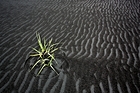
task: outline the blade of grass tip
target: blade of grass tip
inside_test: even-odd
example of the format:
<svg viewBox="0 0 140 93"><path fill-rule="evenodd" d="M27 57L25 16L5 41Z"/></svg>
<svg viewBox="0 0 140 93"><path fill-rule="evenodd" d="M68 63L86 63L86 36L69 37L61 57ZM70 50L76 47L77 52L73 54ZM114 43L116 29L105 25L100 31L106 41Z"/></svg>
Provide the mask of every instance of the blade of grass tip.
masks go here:
<svg viewBox="0 0 140 93"><path fill-rule="evenodd" d="M54 69L52 65L50 65L50 66L57 75L59 75L57 71Z"/></svg>
<svg viewBox="0 0 140 93"><path fill-rule="evenodd" d="M58 50L58 48L56 48L49 53L52 53Z"/></svg>
<svg viewBox="0 0 140 93"><path fill-rule="evenodd" d="M34 48L31 46L29 46L29 48Z"/></svg>
<svg viewBox="0 0 140 93"><path fill-rule="evenodd" d="M32 67L30 71L34 69L34 68L40 61L39 59Z"/></svg>
<svg viewBox="0 0 140 93"><path fill-rule="evenodd" d="M38 33L36 31L36 36L39 44L39 42L40 38L38 37L40 37Z"/></svg>
<svg viewBox="0 0 140 93"><path fill-rule="evenodd" d="M53 44L49 47L52 47L58 45L60 43L56 43L54 44Z"/></svg>
<svg viewBox="0 0 140 93"><path fill-rule="evenodd" d="M35 57L36 56L40 56L40 54L30 54L29 56Z"/></svg>
<svg viewBox="0 0 140 93"><path fill-rule="evenodd" d="M48 45L50 48L50 46L52 42L52 38L51 38Z"/></svg>
<svg viewBox="0 0 140 93"><path fill-rule="evenodd" d="M50 46L50 50L57 48L58 48L56 44L54 44Z"/></svg>
<svg viewBox="0 0 140 93"><path fill-rule="evenodd" d="M44 38L44 52L46 49L46 40Z"/></svg>
<svg viewBox="0 0 140 93"><path fill-rule="evenodd" d="M42 71L46 65L47 64L44 64L39 71L37 75L38 76Z"/></svg>
<svg viewBox="0 0 140 93"><path fill-rule="evenodd" d="M44 50L43 45L41 41L41 38L39 34L37 34L38 43L43 53Z"/></svg>
<svg viewBox="0 0 140 93"><path fill-rule="evenodd" d="M34 48L31 48L38 53L42 53L40 51Z"/></svg>
<svg viewBox="0 0 140 93"><path fill-rule="evenodd" d="M46 43L46 51L48 48L48 43Z"/></svg>

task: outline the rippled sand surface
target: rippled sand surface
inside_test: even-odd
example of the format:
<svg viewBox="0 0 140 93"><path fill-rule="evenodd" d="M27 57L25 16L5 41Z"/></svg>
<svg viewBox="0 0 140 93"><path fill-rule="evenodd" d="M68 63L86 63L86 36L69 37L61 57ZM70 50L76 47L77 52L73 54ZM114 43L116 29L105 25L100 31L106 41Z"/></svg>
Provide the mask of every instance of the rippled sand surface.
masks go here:
<svg viewBox="0 0 140 93"><path fill-rule="evenodd" d="M0 93L140 93L140 7L139 9L140 4L139 0L0 0ZM53 38L54 42L61 42L64 49L68 63L64 65L59 71L60 75L58 77L54 71L49 68L44 69L45 76L36 77L26 69L24 67L24 63L28 56L30 51L31 51L30 46L35 47L37 44L35 34L35 32L39 32L41 36L46 38L46 40Z"/></svg>

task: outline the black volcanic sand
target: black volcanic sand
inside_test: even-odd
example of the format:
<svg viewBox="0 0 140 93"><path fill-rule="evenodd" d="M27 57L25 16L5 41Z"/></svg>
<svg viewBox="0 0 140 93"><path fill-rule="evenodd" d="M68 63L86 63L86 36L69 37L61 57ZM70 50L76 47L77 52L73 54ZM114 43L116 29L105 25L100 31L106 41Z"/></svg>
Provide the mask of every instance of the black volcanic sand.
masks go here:
<svg viewBox="0 0 140 93"><path fill-rule="evenodd" d="M140 13L139 9L140 4L139 0L0 0L0 93L140 93L140 17L139 19ZM53 38L54 42L61 42L63 49L64 53L60 53L57 59L60 64L55 66L60 75L58 75L50 68L45 68L42 73L38 78L33 75L37 72L37 69L29 73L28 65L24 66L24 62L28 57L31 50L30 46L35 47L37 46L37 40L34 32L40 32L41 37L45 37L47 41ZM30 64L31 59L27 64Z"/></svg>

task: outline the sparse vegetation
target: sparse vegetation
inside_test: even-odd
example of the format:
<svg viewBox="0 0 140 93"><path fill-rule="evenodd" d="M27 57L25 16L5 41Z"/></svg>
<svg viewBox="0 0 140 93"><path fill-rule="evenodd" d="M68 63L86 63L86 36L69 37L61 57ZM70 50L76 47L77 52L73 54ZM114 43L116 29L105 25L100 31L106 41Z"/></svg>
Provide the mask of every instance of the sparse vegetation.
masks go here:
<svg viewBox="0 0 140 93"><path fill-rule="evenodd" d="M42 72L45 67L51 67L53 71L55 71L56 74L59 75L58 73L53 66L54 62L57 64L58 64L55 58L55 52L59 49L58 45L60 44L58 43L54 43L53 45L52 41L53 41L51 38L47 44L45 38L42 43L42 40L39 34L37 32L36 35L38 43L38 47L39 47L38 49L34 48L32 48L34 52L30 53L30 55L28 56L33 57L37 57L37 59L31 67L30 71L34 69L35 69L35 67L39 65L39 70L37 74L37 76Z"/></svg>

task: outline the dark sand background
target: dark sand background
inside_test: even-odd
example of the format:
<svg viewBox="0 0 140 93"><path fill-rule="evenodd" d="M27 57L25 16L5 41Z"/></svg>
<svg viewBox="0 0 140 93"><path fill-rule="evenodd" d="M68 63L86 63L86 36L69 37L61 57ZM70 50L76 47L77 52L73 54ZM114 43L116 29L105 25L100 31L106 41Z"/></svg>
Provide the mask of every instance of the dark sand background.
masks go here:
<svg viewBox="0 0 140 93"><path fill-rule="evenodd" d="M139 9L140 4L139 0L0 0L0 93L140 93L140 7ZM44 37L48 40L53 37L54 42L62 42L62 46L66 55L67 61L68 59L68 64L63 65L63 68L59 69L60 71L60 75L56 76L55 72L50 69L51 68L46 68L44 78L39 77L35 77L24 68L24 63L29 54L31 50L28 46L37 46L35 34L36 31L40 33L42 37Z"/></svg>

